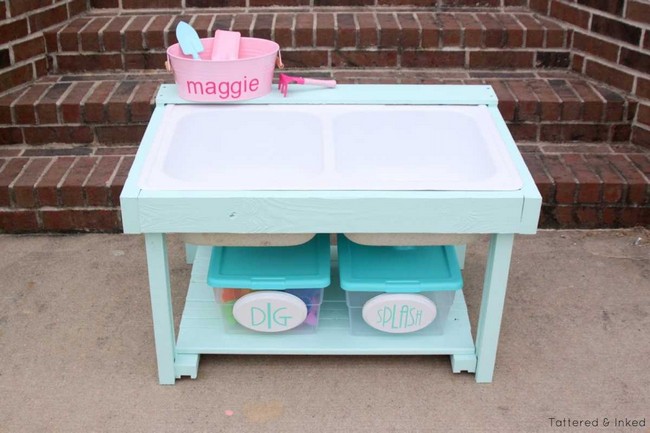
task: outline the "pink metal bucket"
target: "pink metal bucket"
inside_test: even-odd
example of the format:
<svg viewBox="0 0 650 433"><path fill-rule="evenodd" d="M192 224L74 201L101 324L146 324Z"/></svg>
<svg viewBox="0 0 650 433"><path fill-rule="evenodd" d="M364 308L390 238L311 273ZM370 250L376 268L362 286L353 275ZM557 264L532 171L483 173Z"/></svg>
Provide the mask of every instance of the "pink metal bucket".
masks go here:
<svg viewBox="0 0 650 433"><path fill-rule="evenodd" d="M267 95L271 90L274 70L279 51L279 45L273 41L256 38L242 37L240 41L239 58L235 60L211 61L213 38L206 38L200 39L205 50L200 54L201 60L195 60L183 54L178 43L171 46L167 49L167 56L181 98L192 101L207 102L237 101L251 99Z"/></svg>

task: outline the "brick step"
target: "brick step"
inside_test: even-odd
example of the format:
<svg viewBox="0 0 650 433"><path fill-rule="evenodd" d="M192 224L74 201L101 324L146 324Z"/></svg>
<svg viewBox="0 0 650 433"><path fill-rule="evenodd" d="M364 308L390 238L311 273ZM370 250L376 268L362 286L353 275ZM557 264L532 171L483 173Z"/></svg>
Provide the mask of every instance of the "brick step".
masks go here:
<svg viewBox="0 0 650 433"><path fill-rule="evenodd" d="M30 148L8 147L0 148L0 233L92 231L119 232L121 227L118 199L138 147L90 148L69 146L48 148ZM599 144L563 145L552 143L524 143L519 144L521 151L543 197L543 203L540 228L603 228L643 226L650 224L650 153L648 149L629 144L603 143Z"/></svg>
<svg viewBox="0 0 650 433"><path fill-rule="evenodd" d="M466 70L442 71L427 69L401 70L307 70L307 75L331 76L341 83L424 83L447 84L491 84L499 97L499 108L516 140L562 142L627 142L630 136L630 122L636 111L637 104L608 89L569 72L543 72L537 71L519 72L470 71ZM0 144L19 144L33 146L54 143L83 144L87 146L138 144L154 107L154 97L160 83L174 81L168 73L122 74L87 74L47 76L31 85L0 96Z"/></svg>
<svg viewBox="0 0 650 433"><path fill-rule="evenodd" d="M215 29L229 29L239 31L244 35L275 40L281 45L284 63L290 68L424 68L511 69L568 68L570 62L569 47L570 31L550 19L527 12L434 12L425 8L362 8L339 10L313 8L293 11L257 8L214 13L158 14L130 15L124 12L110 15L99 11L77 17L58 30L48 31L45 36L54 73L72 73L94 71L162 70L166 59L165 48L176 42L175 27L179 20L189 21L203 38L213 34Z"/></svg>

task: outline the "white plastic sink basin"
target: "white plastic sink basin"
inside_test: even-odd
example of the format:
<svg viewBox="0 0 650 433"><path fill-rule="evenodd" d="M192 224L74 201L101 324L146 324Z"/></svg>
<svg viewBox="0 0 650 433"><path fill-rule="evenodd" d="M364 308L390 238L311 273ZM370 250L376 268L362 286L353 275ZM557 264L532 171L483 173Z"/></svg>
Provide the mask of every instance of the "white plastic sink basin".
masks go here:
<svg viewBox="0 0 650 433"><path fill-rule="evenodd" d="M484 106L311 105L171 105L166 108L162 124L158 130L139 182L141 188L147 190L516 190L521 188L522 182L489 112Z"/></svg>

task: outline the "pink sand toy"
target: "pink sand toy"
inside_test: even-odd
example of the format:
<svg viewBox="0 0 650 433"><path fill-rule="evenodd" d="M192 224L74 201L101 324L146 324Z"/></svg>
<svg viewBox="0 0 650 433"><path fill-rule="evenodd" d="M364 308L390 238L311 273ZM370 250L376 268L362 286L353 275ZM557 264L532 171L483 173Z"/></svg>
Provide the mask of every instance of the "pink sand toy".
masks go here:
<svg viewBox="0 0 650 433"><path fill-rule="evenodd" d="M170 69L173 73L179 96L186 100L202 102L220 102L245 100L260 97L270 93L272 85L273 75L276 63L281 67L281 61L279 55L279 45L273 41L256 38L242 37L238 40L239 47L236 59L226 60L212 60L213 46L216 38L204 38L200 40L204 49L200 54L200 58L196 59L184 54L178 43L171 46L166 50ZM229 40L231 49L237 41L237 35L228 35L234 37Z"/></svg>
<svg viewBox="0 0 650 433"><path fill-rule="evenodd" d="M288 88L289 84L311 85L324 86L322 87L334 88L337 84L335 80L330 80L307 78L295 76L291 76L286 74L279 74L279 79L278 88L285 98L287 96Z"/></svg>

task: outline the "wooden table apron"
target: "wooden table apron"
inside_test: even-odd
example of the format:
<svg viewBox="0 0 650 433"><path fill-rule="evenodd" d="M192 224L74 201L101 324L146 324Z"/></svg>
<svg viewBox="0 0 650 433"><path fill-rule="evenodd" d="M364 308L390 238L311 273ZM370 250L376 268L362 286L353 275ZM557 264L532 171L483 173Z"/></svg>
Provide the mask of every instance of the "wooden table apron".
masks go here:
<svg viewBox="0 0 650 433"><path fill-rule="evenodd" d="M175 85L162 85L157 97L157 104L143 138L121 196L121 205L124 233L144 233L146 249L155 340L160 384L173 384L180 375L196 375L199 354L177 353L171 298L168 260L165 234L182 232L269 233L478 233L491 235L474 354L453 358L451 362L467 363L469 371L474 364L476 382L492 382L514 234L534 234L536 230L541 204L541 196L497 108L497 98L490 86L382 85L341 85L334 89L314 91L293 88L286 99L275 91L265 97L240 103L253 104L374 104L415 105L487 105L524 185L518 191L149 191L138 188L138 180L166 106L172 104L196 104L178 98Z"/></svg>

